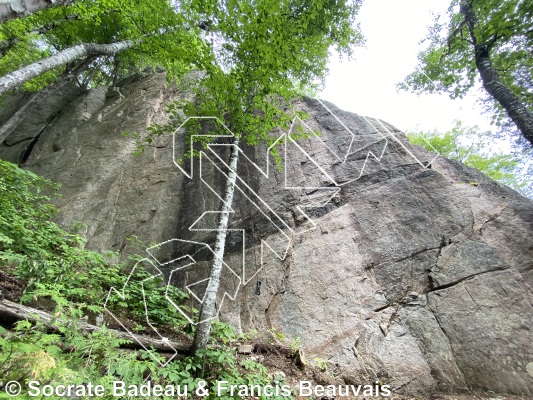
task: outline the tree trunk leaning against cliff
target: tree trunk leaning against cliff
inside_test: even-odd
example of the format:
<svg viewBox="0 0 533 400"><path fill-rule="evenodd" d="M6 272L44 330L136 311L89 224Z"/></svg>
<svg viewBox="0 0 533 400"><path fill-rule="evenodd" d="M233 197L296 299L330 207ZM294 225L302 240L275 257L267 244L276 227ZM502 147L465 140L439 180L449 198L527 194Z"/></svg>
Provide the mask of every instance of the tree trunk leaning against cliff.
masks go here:
<svg viewBox="0 0 533 400"><path fill-rule="evenodd" d="M201 308L199 318L200 323L197 324L194 340L190 350L190 354L194 354L197 350L205 348L208 342L211 327L211 323L216 314L216 303L217 295L220 284L220 278L222 269L228 223L229 223L229 216L232 210L232 205L237 174L237 167L239 152L239 138L235 136L231 150L229 165L229 170L225 188L224 199L217 229L214 252L214 260L211 268L209 281Z"/></svg>
<svg viewBox="0 0 533 400"><path fill-rule="evenodd" d="M5 93L20 86L31 79L35 78L43 73L81 58L85 58L94 55L105 55L112 56L131 48L141 41L126 40L108 44L87 43L74 46L61 51L51 56L28 65L10 73L0 78L0 95L6 94Z"/></svg>

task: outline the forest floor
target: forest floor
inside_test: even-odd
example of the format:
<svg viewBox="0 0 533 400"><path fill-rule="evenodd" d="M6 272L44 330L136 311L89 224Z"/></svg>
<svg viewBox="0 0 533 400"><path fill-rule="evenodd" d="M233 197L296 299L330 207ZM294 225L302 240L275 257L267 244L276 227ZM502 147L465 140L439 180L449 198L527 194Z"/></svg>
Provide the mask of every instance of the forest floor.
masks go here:
<svg viewBox="0 0 533 400"><path fill-rule="evenodd" d="M14 302L18 302L22 295L26 287L25 283L8 273L0 269L0 298L9 300Z"/></svg>
<svg viewBox="0 0 533 400"><path fill-rule="evenodd" d="M266 367L272 376L282 377L290 387L297 388L301 381L309 381L313 386L320 385L338 384L334 371L330 371L305 362L303 353L283 344L273 338L268 340L253 339L234 344L238 360L243 361L249 359L260 363ZM415 396L395 394L388 396L349 396L337 397L337 399L356 400L384 399L395 400L526 400L526 397L501 395L486 393L474 393L466 395L435 394L428 396ZM5 299L15 302L19 301L26 287L25 283L0 268L0 300ZM312 399L319 400L332 400L336 397L311 397L297 396L296 400ZM248 350L242 354L240 349L247 347L242 345L249 345ZM111 327L116 329L121 328L116 323ZM130 325L131 321L124 321L125 326ZM54 311L50 309L45 311ZM2 321L0 317L0 326Z"/></svg>

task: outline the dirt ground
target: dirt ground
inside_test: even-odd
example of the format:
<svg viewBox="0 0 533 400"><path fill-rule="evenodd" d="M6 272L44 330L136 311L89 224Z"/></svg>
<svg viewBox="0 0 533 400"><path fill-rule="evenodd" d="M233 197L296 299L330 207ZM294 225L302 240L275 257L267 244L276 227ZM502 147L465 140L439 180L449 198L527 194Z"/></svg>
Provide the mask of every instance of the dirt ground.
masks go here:
<svg viewBox="0 0 533 400"><path fill-rule="evenodd" d="M0 269L0 299L6 299L14 302L18 302L24 291L26 286L23 282L16 278L12 275Z"/></svg>

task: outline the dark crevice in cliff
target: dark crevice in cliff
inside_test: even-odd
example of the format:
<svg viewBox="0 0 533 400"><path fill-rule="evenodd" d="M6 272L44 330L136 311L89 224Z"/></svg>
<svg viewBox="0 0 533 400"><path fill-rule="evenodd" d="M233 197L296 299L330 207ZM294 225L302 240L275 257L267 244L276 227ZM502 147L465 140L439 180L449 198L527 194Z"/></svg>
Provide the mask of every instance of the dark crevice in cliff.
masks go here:
<svg viewBox="0 0 533 400"><path fill-rule="evenodd" d="M436 290L436 288L433 276L431 274L433 268L438 268L438 262L441 256L443 249L448 246L452 244L452 240L443 236L442 235L440 246L436 249L438 249L438 252L435 259L435 263L434 267L430 270L428 272L428 290L425 292L429 292L433 290Z"/></svg>
<svg viewBox="0 0 533 400"><path fill-rule="evenodd" d="M398 317L398 313L401 309L405 307L409 307L420 306L420 302L418 300L420 295L416 294L412 295L409 293L402 298L397 301L392 301L382 306L376 308L371 311L378 313L386 310L392 307L395 307L391 316L389 320L389 328L392 324L393 320Z"/></svg>
<svg viewBox="0 0 533 400"><path fill-rule="evenodd" d="M24 164L30 156L35 146L40 139L47 130L57 119L62 111L57 111L49 117L45 124L24 150L20 157L19 164L20 165Z"/></svg>
<svg viewBox="0 0 533 400"><path fill-rule="evenodd" d="M489 273L507 270L511 268L512 267L505 266L507 267L500 267L472 274L469 275L452 282L435 287L427 291L427 293L433 292L449 288L457 285L465 281L473 278L477 276L482 275Z"/></svg>
<svg viewBox="0 0 533 400"><path fill-rule="evenodd" d="M278 300L279 296L283 294L283 292L276 292L271 299L266 309L265 310L265 316L266 322L268 329L273 329L272 319L270 313L271 315L270 310L273 303L274 303Z"/></svg>
<svg viewBox="0 0 533 400"><path fill-rule="evenodd" d="M449 361L454 363L457 368L458 372L462 375L458 378L460 378L462 383L466 387L458 387L454 385L453 389L457 391L466 393L470 391L464 372L457 361L457 358L453 348L451 339L446 330L442 325L442 324L434 310L429 307L428 306L428 310L432 313L437 324L439 328L443 334L446 338L450 347L452 359ZM440 377L440 371L436 370L432 365L431 367L431 374L435 377L437 381L443 383L442 379Z"/></svg>
<svg viewBox="0 0 533 400"><path fill-rule="evenodd" d="M30 141L36 137L32 136L30 137L26 137L19 140L15 141L11 143L8 142L7 139L2 143L3 146L8 147L12 147L24 142L29 141Z"/></svg>
<svg viewBox="0 0 533 400"><path fill-rule="evenodd" d="M372 311L377 313L378 312L384 311L385 310L395 305L393 304L387 304L383 306L382 306L372 310Z"/></svg>
<svg viewBox="0 0 533 400"><path fill-rule="evenodd" d="M367 264L364 269L374 269L379 267L384 264L392 264L404 261L417 256L426 252L433 250L442 250L442 245L435 247L431 247L425 248L421 250L416 251L406 256L403 256L399 258L374 264ZM440 251L437 256L437 260L440 255Z"/></svg>

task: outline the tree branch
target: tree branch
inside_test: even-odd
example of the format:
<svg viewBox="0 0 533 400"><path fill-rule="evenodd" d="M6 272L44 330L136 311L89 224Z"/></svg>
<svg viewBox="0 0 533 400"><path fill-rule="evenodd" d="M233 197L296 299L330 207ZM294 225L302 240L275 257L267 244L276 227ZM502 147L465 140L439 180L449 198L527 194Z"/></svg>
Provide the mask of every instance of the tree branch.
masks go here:
<svg viewBox="0 0 533 400"><path fill-rule="evenodd" d="M126 40L124 41L108 44L101 44L89 43L73 46L57 53L47 58L43 59L21 68L0 78L0 95L18 87L24 83L48 71L73 61L80 58L88 57L94 55L114 55L120 52L131 48L142 41L138 40Z"/></svg>
<svg viewBox="0 0 533 400"><path fill-rule="evenodd" d="M10 19L24 17L35 12L43 10L47 8L63 5L63 6L71 4L75 1L73 0L0 0L0 24Z"/></svg>

